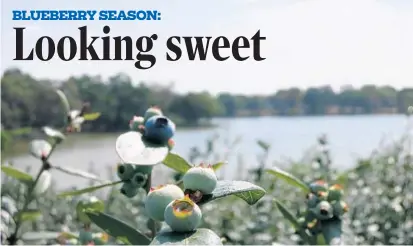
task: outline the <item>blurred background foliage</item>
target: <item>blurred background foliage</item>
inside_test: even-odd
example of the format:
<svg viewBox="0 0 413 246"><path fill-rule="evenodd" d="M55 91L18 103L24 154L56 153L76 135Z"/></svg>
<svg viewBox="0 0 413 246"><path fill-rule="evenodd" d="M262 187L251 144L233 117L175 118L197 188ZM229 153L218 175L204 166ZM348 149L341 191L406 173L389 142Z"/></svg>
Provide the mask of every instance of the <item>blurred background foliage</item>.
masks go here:
<svg viewBox="0 0 413 246"><path fill-rule="evenodd" d="M221 116L225 117L271 115L311 115L344 114L374 114L383 113L388 114L405 113L408 106L413 104L413 88L396 89L390 86L383 86L367 85L357 89L350 86L343 86L340 92L334 92L330 86L325 86L310 88L306 90L295 88L280 90L268 96L250 96L222 93L214 96L206 92L193 92L185 94L175 93L173 83L167 86L163 86L152 83L134 83L130 77L121 73L106 80L96 76L71 77L63 81L57 81L37 79L16 69L10 69L5 71L1 79L2 101L1 121L2 127L7 130L26 127L32 127L37 128L45 125L58 126L62 124L60 116L61 112L57 95L52 93L53 87L59 87L67 96L73 108L80 108L82 101L87 101L91 103L95 111L103 113L100 118L87 126L82 130L87 131L110 132L127 130L127 125L123 122L128 122L132 115L142 112L151 105L158 105L180 126L192 126L205 125L213 117Z"/></svg>
<svg viewBox="0 0 413 246"><path fill-rule="evenodd" d="M404 245L413 244L413 166L411 148L411 137L405 137L389 145L380 146L368 158L360 159L353 169L340 172L331 167L328 171L330 179L345 186L345 199L351 208L344 218L344 239L346 244L369 244ZM325 164L334 161L329 155L327 138L323 136L316 144L318 150L310 153L299 160L286 163L266 159L266 154L272 145L258 141L263 151L257 154L258 168L239 173L237 179L254 182L267 190L267 195L254 206L249 206L236 197L230 197L207 204L203 208L203 226L214 230L225 240L225 244L266 245L275 243L286 244L303 244L291 225L279 212L273 200L274 197L281 201L292 211L298 212L305 210L305 195L295 187L266 173L264 169L274 165L281 167L307 182L325 177ZM36 231L40 232L51 231L59 232L66 231L76 232L81 225L75 214L75 206L80 197L68 198L56 198L57 190L51 189L42 197L37 199L32 206L42 209L42 215L29 223L25 223L23 231ZM119 186L113 188L97 191L92 194L104 200L106 212L146 233L150 233L147 223L148 219L145 214L143 199L145 195L143 191L130 200L119 193ZM227 143L229 149L241 139L225 139L225 136L215 136L206 143L205 150L193 150L188 158L196 163L201 160L225 158L226 154L215 148L216 144ZM17 202L21 201L22 184L2 175L2 196L9 196ZM238 170L243 170L242 152L238 162L225 164L232 165ZM115 180L116 178L113 168L108 168L108 179ZM172 174L166 182L174 182L179 179L179 175ZM47 243L56 243L52 240Z"/></svg>

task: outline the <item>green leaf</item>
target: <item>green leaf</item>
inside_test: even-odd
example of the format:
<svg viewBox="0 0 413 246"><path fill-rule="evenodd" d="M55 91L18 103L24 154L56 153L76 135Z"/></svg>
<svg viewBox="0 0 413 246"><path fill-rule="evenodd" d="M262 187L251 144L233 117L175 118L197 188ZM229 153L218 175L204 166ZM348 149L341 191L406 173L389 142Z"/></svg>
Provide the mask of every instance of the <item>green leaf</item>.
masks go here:
<svg viewBox="0 0 413 246"><path fill-rule="evenodd" d="M279 201L275 199L274 200L275 202L277 207L284 217L293 225L295 229L299 229L300 227L299 223L296 217Z"/></svg>
<svg viewBox="0 0 413 246"><path fill-rule="evenodd" d="M169 151L167 146L156 145L148 142L143 138L142 134L134 131L129 131L129 132L122 134L117 138L115 147L117 153L121 160L125 163L144 166L149 166L158 164L162 162L168 154Z"/></svg>
<svg viewBox="0 0 413 246"><path fill-rule="evenodd" d="M45 133L48 136L52 138L59 139L59 140L63 140L65 139L65 135L59 131L50 127L46 126L45 125L42 129Z"/></svg>
<svg viewBox="0 0 413 246"><path fill-rule="evenodd" d="M310 244L312 244L312 241L311 236L306 233L306 231L301 228L299 223L297 219L293 214L293 213L288 210L281 202L276 199L273 199L275 202L278 209L282 214L293 226L300 235L303 240Z"/></svg>
<svg viewBox="0 0 413 246"><path fill-rule="evenodd" d="M171 168L180 173L186 173L192 166L182 157L177 154L173 153L170 152L163 161L162 163L167 166Z"/></svg>
<svg viewBox="0 0 413 246"><path fill-rule="evenodd" d="M214 171L216 171L220 168L225 164L227 163L225 162L219 162L214 164L213 163L212 167Z"/></svg>
<svg viewBox="0 0 413 246"><path fill-rule="evenodd" d="M322 234L325 240L325 242L329 245L343 245L341 237L342 231L342 221L338 219L332 219L334 220L321 221L321 224Z"/></svg>
<svg viewBox="0 0 413 246"><path fill-rule="evenodd" d="M267 169L266 172L286 181L288 183L302 189L304 191L308 193L309 191L310 193L310 188L302 181L297 178L291 174L282 170L277 167L272 167L271 169Z"/></svg>
<svg viewBox="0 0 413 246"><path fill-rule="evenodd" d="M123 241L122 238L126 238L128 243L135 245L147 245L150 243L150 239L141 232L137 230L123 222L108 215L102 212L86 212L91 221L107 233L113 237L119 239Z"/></svg>
<svg viewBox="0 0 413 246"><path fill-rule="evenodd" d="M37 219L42 214L41 211L37 210L31 210L29 209L25 211L20 211L15 215L15 219L21 221L33 221Z"/></svg>
<svg viewBox="0 0 413 246"><path fill-rule="evenodd" d="M79 190L71 191L64 192L58 195L58 197L62 197L75 196L81 195L86 193L90 193L103 188L113 186L123 182L121 181L117 181L113 182L96 186L94 186Z"/></svg>
<svg viewBox="0 0 413 246"><path fill-rule="evenodd" d="M204 204L213 200L219 199L227 196L234 195L246 201L249 205L253 205L265 195L266 191L262 188L249 182L243 181L218 181L217 186L213 192L213 193L208 195L204 195L201 200L198 204Z"/></svg>
<svg viewBox="0 0 413 246"><path fill-rule="evenodd" d="M257 140L257 144L265 151L268 151L270 147L270 144L267 143L261 140Z"/></svg>
<svg viewBox="0 0 413 246"><path fill-rule="evenodd" d="M5 166L3 164L1 167L2 172L11 177L23 182L28 183L34 182L32 176L24 172L9 166Z"/></svg>
<svg viewBox="0 0 413 246"><path fill-rule="evenodd" d="M165 229L159 232L149 245L223 245L220 238L217 234L212 231L208 229L200 228L195 231L191 232L181 233L174 232L169 229Z"/></svg>
<svg viewBox="0 0 413 246"><path fill-rule="evenodd" d="M58 235L68 240L73 239L79 240L77 239L79 239L77 235L79 234L77 233L63 232Z"/></svg>
<svg viewBox="0 0 413 246"><path fill-rule="evenodd" d="M70 111L70 106L66 96L61 90L56 90L56 92L58 95L63 105L65 112L65 114L68 114Z"/></svg>
<svg viewBox="0 0 413 246"><path fill-rule="evenodd" d="M100 117L101 113L99 112L94 112L96 113L91 113L83 114L83 116L81 117L83 117L85 121L91 121L95 120Z"/></svg>
<svg viewBox="0 0 413 246"><path fill-rule="evenodd" d="M104 203L95 197L91 196L93 197L87 197L84 199L78 202L77 207L76 205L76 210L78 217L81 221L85 223L89 223L91 222L89 218L86 213L86 211L101 212L103 212L105 207Z"/></svg>

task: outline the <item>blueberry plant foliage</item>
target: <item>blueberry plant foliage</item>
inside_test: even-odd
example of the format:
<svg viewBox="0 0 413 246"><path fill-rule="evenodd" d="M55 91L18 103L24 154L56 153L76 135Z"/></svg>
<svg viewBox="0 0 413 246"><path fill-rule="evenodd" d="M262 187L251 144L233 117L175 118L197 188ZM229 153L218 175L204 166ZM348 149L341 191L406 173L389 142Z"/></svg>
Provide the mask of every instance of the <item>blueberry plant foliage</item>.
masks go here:
<svg viewBox="0 0 413 246"><path fill-rule="evenodd" d="M159 107L150 107L143 116L134 116L129 123L130 131L122 134L116 140L115 148L121 162L117 167L117 175L120 180L72 191L61 193L59 197L67 197L83 195L107 187L120 185L119 192L129 198L135 197L141 189L147 193L144 201L145 210L149 218L147 223L152 233L144 233L102 211L91 206L80 206L77 212L82 216L86 226L90 222L94 223L118 242L125 244L142 245L182 244L205 245L222 245L221 239L214 231L204 228L199 228L202 220L202 205L229 196L235 196L240 198L250 205L257 203L266 193L264 189L252 183L244 181L238 181L218 180L215 174L216 170L223 166L226 162L219 162L212 164L193 165L179 155L171 151L175 144L173 138L176 127L172 120L164 115ZM153 166L162 164L178 172L182 178L175 183L151 187Z"/></svg>
<svg viewBox="0 0 413 246"><path fill-rule="evenodd" d="M64 107L65 113L64 125L60 131L48 126L44 126L42 130L47 139L35 139L30 142L29 147L30 154L41 162L41 166L35 177L10 165L2 165L1 170L5 175L18 181L22 184L24 188L21 207L18 207L15 200L7 196L2 196L1 201L1 214L2 218L1 229L1 240L2 244L16 245L23 241L33 239L33 235L38 238L43 239L50 237L57 238L56 233L36 233L21 234L21 229L24 223L32 222L42 215L41 211L35 205L38 198L43 196L50 187L52 182L52 177L51 170L54 169L65 173L97 181L103 181L96 176L90 173L64 166L53 165L49 159L57 146L65 140L67 134L81 131L82 124L86 121L91 121L97 119L101 113L90 113L90 104L84 103L81 109L71 109L67 99L61 90L57 90L56 92ZM92 208L100 211L103 207L103 203L95 199L87 201L82 201L79 205L79 210L87 208ZM92 236L92 240L99 242L102 236ZM70 235L65 236L70 238Z"/></svg>
<svg viewBox="0 0 413 246"><path fill-rule="evenodd" d="M329 154L326 150L327 140L324 135L319 138L319 146L324 149L315 161L320 165L322 176L325 180L320 179L312 182L304 182L290 173L283 170L275 166L264 171L298 188L306 194L306 210L302 213L295 214L288 209L280 200L274 199L276 206L283 216L291 223L303 243L314 245L318 244L339 245L343 245L342 234L343 234L342 223L343 215L348 212L349 207L343 199L344 190L340 184L335 184L329 185L326 180L331 180L331 160Z"/></svg>

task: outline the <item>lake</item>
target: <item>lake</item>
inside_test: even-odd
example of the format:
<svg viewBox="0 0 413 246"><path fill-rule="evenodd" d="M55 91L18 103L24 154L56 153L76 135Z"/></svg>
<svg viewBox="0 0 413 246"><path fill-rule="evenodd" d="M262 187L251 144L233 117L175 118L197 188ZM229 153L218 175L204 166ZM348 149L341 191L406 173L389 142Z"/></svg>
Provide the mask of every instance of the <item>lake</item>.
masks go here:
<svg viewBox="0 0 413 246"><path fill-rule="evenodd" d="M401 136L406 126L406 116L400 115L393 115L389 116L331 116L309 117L269 117L253 118L219 119L213 120L219 127L212 129L178 130L174 138L176 145L174 151L188 158L190 148L196 146L202 151L206 149L206 140L218 133L221 137L218 143L221 155L218 159L228 154L228 165L218 173L224 178L233 179L240 171L257 165L257 154L262 151L255 141L260 139L271 144L268 166L275 161L290 159L298 160L303 156L304 152L316 144L317 137L321 134L327 134L335 168L345 169L353 166L358 157L367 157L373 150L377 148L383 139L391 140ZM115 170L115 165L119 160L114 150L116 135L95 136L92 138L75 140L58 147L50 159L51 163L57 165L64 165L88 171L89 166L93 165L95 170L104 178L108 178L108 166ZM81 178L70 176L55 170L53 172L55 180L59 180L58 184L59 188L76 185L81 187L87 185L87 181ZM36 170L40 164L33 156L26 155L12 158L18 167L32 166ZM156 170L155 183L162 183L169 175L168 168L157 165ZM231 141L241 136L241 142L230 151L224 147L225 138ZM243 163L243 168L236 164L240 158Z"/></svg>

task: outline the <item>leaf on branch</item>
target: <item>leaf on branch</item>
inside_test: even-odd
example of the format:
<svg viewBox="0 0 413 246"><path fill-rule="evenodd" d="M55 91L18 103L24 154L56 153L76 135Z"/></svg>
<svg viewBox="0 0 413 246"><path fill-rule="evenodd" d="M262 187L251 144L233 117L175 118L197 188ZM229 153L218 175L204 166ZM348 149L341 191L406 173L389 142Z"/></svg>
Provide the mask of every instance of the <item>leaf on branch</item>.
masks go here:
<svg viewBox="0 0 413 246"><path fill-rule="evenodd" d="M211 201L228 196L234 195L246 201L249 205L253 205L261 199L266 193L264 189L256 185L249 182L243 181L218 181L217 185L215 189L212 194L208 195L204 195L201 200L198 204L204 204Z"/></svg>
<svg viewBox="0 0 413 246"><path fill-rule="evenodd" d="M61 90L56 90L56 94L57 93L59 97L61 102L62 102L65 112L65 114L68 114L70 111L70 106L66 96Z"/></svg>
<svg viewBox="0 0 413 246"><path fill-rule="evenodd" d="M6 166L2 165L1 168L2 172L6 174L8 176L16 179L25 183L29 183L33 182L33 177L30 175L24 172L10 166Z"/></svg>
<svg viewBox="0 0 413 246"><path fill-rule="evenodd" d="M90 193L103 188L113 186L122 183L122 181L116 181L114 182L113 182L96 186L94 186L86 188L80 190L70 191L64 192L58 195L58 197L63 197L76 196L81 195L86 193Z"/></svg>
<svg viewBox="0 0 413 246"><path fill-rule="evenodd" d="M273 199L275 202L278 209L284 217L286 219L290 222L299 234L303 240L310 244L312 244L312 240L310 235L308 235L306 231L301 228L299 223L297 219L293 214L293 213L286 208L281 202L276 199Z"/></svg>
<svg viewBox="0 0 413 246"><path fill-rule="evenodd" d="M125 223L102 212L91 212L87 211L86 213L90 220L107 233L113 237L118 239L129 244L136 245L147 245L150 243L150 239L141 232L128 225ZM121 240L125 238L127 240Z"/></svg>
<svg viewBox="0 0 413 246"><path fill-rule="evenodd" d="M99 118L101 114L100 112L94 112L96 113L91 113L83 114L83 116L81 117L83 117L85 121L91 121L95 120Z"/></svg>
<svg viewBox="0 0 413 246"><path fill-rule="evenodd" d="M213 163L212 167L214 171L216 171L222 167L224 165L228 163L226 162L219 162L214 164Z"/></svg>
<svg viewBox="0 0 413 246"><path fill-rule="evenodd" d="M310 192L310 188L302 181L297 178L291 174L278 168L279 167L272 167L271 169L267 169L266 172L275 176L278 178L282 179L288 183L292 185L302 189L303 191L307 193Z"/></svg>
<svg viewBox="0 0 413 246"><path fill-rule="evenodd" d="M164 159L162 163L172 169L180 173L185 173L192 167L184 158L177 154L169 152L165 159Z"/></svg>
<svg viewBox="0 0 413 246"><path fill-rule="evenodd" d="M40 215L41 217L41 211L37 210L26 209L28 210L24 211L20 211L16 213L15 218L16 220L23 221L32 221L36 220Z"/></svg>

